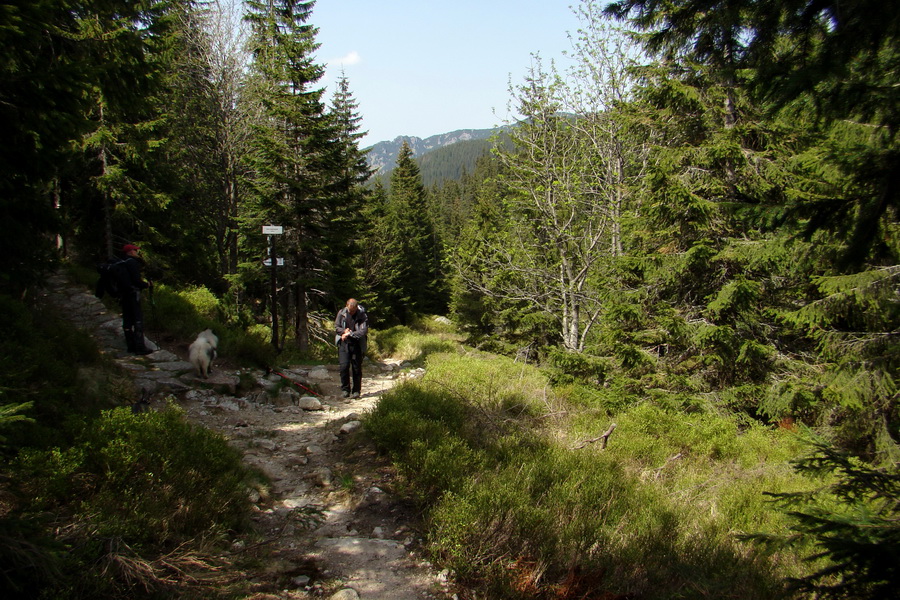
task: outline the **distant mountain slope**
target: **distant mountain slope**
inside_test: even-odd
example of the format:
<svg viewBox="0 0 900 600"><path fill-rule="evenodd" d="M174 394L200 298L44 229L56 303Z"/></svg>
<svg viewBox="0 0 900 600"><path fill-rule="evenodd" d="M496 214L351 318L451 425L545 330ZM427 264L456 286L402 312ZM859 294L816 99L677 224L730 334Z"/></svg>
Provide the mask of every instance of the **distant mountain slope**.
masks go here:
<svg viewBox="0 0 900 600"><path fill-rule="evenodd" d="M368 156L368 162L370 167L375 170L375 175L382 175L392 170L395 165L402 143L406 141L413 153L413 157L417 158L434 150L465 141L480 140L486 140L495 133L496 129L464 129L447 133L435 135L424 139L413 136L399 136L391 141L378 142L369 149Z"/></svg>
<svg viewBox="0 0 900 600"><path fill-rule="evenodd" d="M490 139L474 139L462 141L427 152L416 159L419 167L422 181L427 188L446 180L459 180L464 173L473 173L478 159L490 150L492 143Z"/></svg>

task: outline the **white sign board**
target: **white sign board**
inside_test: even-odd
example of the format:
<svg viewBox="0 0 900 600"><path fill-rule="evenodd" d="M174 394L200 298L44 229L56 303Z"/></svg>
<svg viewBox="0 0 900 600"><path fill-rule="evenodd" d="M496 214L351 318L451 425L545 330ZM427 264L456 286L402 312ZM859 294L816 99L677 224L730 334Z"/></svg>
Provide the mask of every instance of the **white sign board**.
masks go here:
<svg viewBox="0 0 900 600"><path fill-rule="evenodd" d="M276 266L284 266L284 258L280 257L276 259ZM263 264L266 266L271 266L271 258L267 258L263 260Z"/></svg>
<svg viewBox="0 0 900 600"><path fill-rule="evenodd" d="M283 234L283 227L276 225L269 225L265 226L262 226L262 233L268 235L279 235Z"/></svg>

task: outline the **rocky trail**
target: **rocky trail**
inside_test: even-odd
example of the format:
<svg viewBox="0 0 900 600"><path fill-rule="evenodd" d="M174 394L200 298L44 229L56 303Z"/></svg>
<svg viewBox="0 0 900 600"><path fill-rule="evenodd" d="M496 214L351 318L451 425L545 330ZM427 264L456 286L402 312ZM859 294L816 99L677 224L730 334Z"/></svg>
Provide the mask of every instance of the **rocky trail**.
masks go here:
<svg viewBox="0 0 900 600"><path fill-rule="evenodd" d="M148 335L155 352L143 357L126 353L119 314L106 308L91 292L57 274L49 282L43 297L79 328L93 335L102 351L110 355L133 377L136 401L144 394L150 410L161 409L168 398L175 398L190 421L219 432L243 453L245 462L263 471L272 482L271 489L253 497L257 538L233 540L233 555L266 545L265 565L249 575L252 600L323 598L338 600L416 600L456 598L445 573L435 570L421 554L421 534L414 511L392 492L395 478L393 470L360 434L360 417L373 407L382 393L401 379L419 374L393 362L365 363L361 398L342 399L336 365L291 368L277 373L214 366L208 381L197 377L186 358L188 342L156 345L152 330Z"/></svg>

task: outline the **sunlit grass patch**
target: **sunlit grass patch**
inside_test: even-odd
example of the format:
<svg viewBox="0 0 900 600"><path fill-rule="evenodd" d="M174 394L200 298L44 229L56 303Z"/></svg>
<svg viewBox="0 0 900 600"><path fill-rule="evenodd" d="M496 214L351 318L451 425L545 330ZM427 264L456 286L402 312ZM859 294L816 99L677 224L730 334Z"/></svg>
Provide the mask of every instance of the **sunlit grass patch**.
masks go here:
<svg viewBox="0 0 900 600"><path fill-rule="evenodd" d="M555 402L546 376L534 367L497 355L476 353L468 355L456 354L442 354L431 356L426 365L428 381L434 385L442 387L465 399L468 403L484 411L499 411L513 415L519 414L526 415L548 414L555 411Z"/></svg>
<svg viewBox="0 0 900 600"><path fill-rule="evenodd" d="M792 491L807 485L787 464L801 446L793 434L712 411L680 412L654 402L635 403L615 412L589 402L570 403L556 396L545 375L533 367L502 357L446 353L429 355L424 380L401 386L386 394L369 419L369 429L379 446L393 455L418 501L428 508L430 547L440 562L454 570L461 579L499 599L588 593L592 590L651 598L694 597L728 597L737 588L745 598L779 598L782 578L805 568L791 553L770 554L738 537L744 532L784 530L784 515L775 510L763 492ZM606 447L584 442L607 429L617 423Z"/></svg>
<svg viewBox="0 0 900 600"><path fill-rule="evenodd" d="M386 330L371 331L369 351L378 357L383 358L391 357L400 360L415 362L421 362L430 354L455 351L459 346L458 342L446 336L433 333L426 333L404 326L396 326Z"/></svg>

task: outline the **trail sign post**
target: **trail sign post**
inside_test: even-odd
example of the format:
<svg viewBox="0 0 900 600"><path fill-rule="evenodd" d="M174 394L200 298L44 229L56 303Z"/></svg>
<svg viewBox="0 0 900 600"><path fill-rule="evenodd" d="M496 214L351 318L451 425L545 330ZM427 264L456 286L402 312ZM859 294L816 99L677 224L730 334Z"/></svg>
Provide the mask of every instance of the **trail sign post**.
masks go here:
<svg viewBox="0 0 900 600"><path fill-rule="evenodd" d="M267 235L269 258L264 261L264 264L271 267L270 280L270 287L271 295L270 308L272 319L272 344L278 351L279 328L278 323L277 304L277 277L276 279L277 266L283 266L284 260L276 257L274 240L275 236L283 234L283 227L279 225L264 225L262 228L262 233Z"/></svg>

